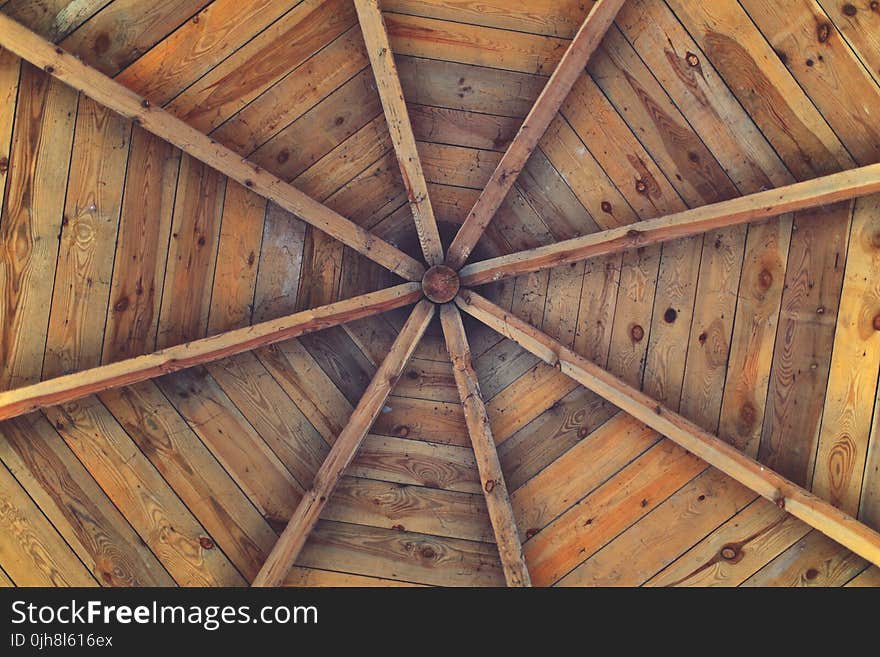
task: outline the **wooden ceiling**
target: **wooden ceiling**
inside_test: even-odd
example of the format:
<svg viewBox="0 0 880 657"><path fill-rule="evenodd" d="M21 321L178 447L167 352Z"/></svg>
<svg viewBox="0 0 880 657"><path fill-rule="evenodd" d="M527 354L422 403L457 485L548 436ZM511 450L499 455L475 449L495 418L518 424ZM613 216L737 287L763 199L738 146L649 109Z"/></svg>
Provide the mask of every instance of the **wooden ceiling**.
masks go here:
<svg viewBox="0 0 880 657"><path fill-rule="evenodd" d="M338 241L6 51L0 51L0 390L13 389L394 285L401 280ZM880 530L880 196L871 196L572 264L482 286L479 293L871 527ZM241 585L251 583L400 330L409 311L397 310L0 423L0 585ZM869 0L628 0L494 218L470 261L511 253L880 161L880 6ZM464 318L532 583L538 585L880 585L879 570L484 326ZM418 237L352 0L166 0L150 4L131 0L0 0L1 11L362 227L421 259ZM298 585L501 585L504 579L446 346L434 320L285 581ZM382 0L384 15L444 247L464 220L593 3L576 0Z"/></svg>

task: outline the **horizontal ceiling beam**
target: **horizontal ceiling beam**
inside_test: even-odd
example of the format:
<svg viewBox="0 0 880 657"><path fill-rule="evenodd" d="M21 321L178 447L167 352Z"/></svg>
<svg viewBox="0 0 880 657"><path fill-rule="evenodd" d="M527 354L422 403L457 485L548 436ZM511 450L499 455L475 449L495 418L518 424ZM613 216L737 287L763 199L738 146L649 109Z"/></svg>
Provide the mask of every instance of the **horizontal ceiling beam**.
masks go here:
<svg viewBox="0 0 880 657"><path fill-rule="evenodd" d="M437 222L428 193L427 185L417 148L400 81L378 0L355 0L355 6L393 146L396 154L423 253L429 265L437 265L443 263L444 255Z"/></svg>
<svg viewBox="0 0 880 657"><path fill-rule="evenodd" d="M578 77L582 74L587 62L600 43L625 0L598 0L591 9L493 173L451 244L446 256L446 264L457 271L464 264L498 209L567 96Z"/></svg>
<svg viewBox="0 0 880 657"><path fill-rule="evenodd" d="M713 466L857 554L880 567L880 534L849 515L747 456L729 444L654 400L535 328L470 290L459 293L456 302L461 309L534 354L547 363L556 367L582 385Z"/></svg>
<svg viewBox="0 0 880 657"><path fill-rule="evenodd" d="M258 587L269 587L281 585L302 549L345 469L351 462L367 433L384 406L387 398L406 366L433 317L435 306L427 300L422 300L414 309L364 393L345 426L338 436L325 460L315 476L312 486L303 496L287 525L251 585Z"/></svg>
<svg viewBox="0 0 880 657"><path fill-rule="evenodd" d="M110 109L129 119L193 157L271 201L358 252L407 280L419 281L424 273L423 265L405 253L273 175L241 157L158 106L154 106L147 100L6 16L0 12L0 45Z"/></svg>
<svg viewBox="0 0 880 657"><path fill-rule="evenodd" d="M462 286L474 286L506 278L575 262L588 258L699 234L709 231L880 192L880 164L872 164L847 171L744 196L644 221L558 242L548 245L467 265L460 272Z"/></svg>
<svg viewBox="0 0 880 657"><path fill-rule="evenodd" d="M65 403L113 388L129 385L173 372L213 361L288 339L380 313L414 303L422 297L421 285L417 283L407 283L272 320L161 350L151 354L133 358L48 380L28 386L0 393L0 421L42 408Z"/></svg>
<svg viewBox="0 0 880 657"><path fill-rule="evenodd" d="M514 515L485 404L480 390L477 375L474 369L469 345L460 313L454 304L444 304L441 308L441 322L447 348L453 367L453 372L463 409L465 420L477 463L481 484L507 585L517 587L531 586L531 580L525 560Z"/></svg>

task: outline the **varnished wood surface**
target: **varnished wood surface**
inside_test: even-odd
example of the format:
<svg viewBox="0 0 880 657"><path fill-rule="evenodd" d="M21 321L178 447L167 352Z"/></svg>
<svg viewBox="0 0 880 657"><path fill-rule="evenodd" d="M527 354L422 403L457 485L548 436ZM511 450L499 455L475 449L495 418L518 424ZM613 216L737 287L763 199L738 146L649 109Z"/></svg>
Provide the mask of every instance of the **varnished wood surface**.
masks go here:
<svg viewBox="0 0 880 657"><path fill-rule="evenodd" d="M0 303L14 330L0 329L0 389L19 387L395 285L399 280L236 181L201 170L178 149L0 49ZM869 196L499 281L478 291L717 436L878 528L880 505L875 305L869 273L876 248ZM880 162L872 109L880 99L879 17L866 2L626 0L475 248L475 262L632 224ZM0 460L7 472L15 539L0 546L0 585L252 582L286 522L283 491L305 490L407 317L394 311L299 340L286 341L179 375L104 392L86 414L69 409L77 430L50 410L0 424ZM474 363L534 583L564 585L877 585L876 570L720 472L688 456L517 345L464 317ZM197 0L7 1L0 11L269 172L421 261L418 236L354 4L349 0ZM285 583L312 585L499 585L505 580L439 322L433 323L377 418L309 545ZM594 2L529 0L382 0L381 7L428 191L444 245L461 226ZM249 452L228 449L225 437L241 432ZM272 487L252 478L255 459L270 473ZM98 443L112 458L85 450L76 435ZM157 491L151 500L137 494L144 481Z"/></svg>

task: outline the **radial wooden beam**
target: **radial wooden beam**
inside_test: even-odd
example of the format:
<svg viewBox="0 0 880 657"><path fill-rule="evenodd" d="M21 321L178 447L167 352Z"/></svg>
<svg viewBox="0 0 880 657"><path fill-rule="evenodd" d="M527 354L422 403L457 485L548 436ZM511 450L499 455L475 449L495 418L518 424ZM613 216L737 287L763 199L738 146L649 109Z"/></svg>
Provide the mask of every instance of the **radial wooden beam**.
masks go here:
<svg viewBox="0 0 880 657"><path fill-rule="evenodd" d="M152 133L176 146L188 154L270 200L363 255L410 281L420 280L425 271L422 264L378 237L257 166L188 125L160 107L156 107L130 90L19 24L0 12L0 45L110 109L130 119Z"/></svg>
<svg viewBox="0 0 880 657"><path fill-rule="evenodd" d="M402 89L384 21L378 0L355 0L355 6L390 134L402 175L423 253L429 265L437 265L443 262L444 256L437 223L429 197L428 191Z"/></svg>
<svg viewBox="0 0 880 657"><path fill-rule="evenodd" d="M280 585L297 558L343 472L352 460L365 436L383 407L388 396L404 369L434 314L434 304L423 299L415 308L386 356L353 412L348 422L335 441L326 459L315 476L311 489L304 494L286 527L253 582L253 586L264 587Z"/></svg>
<svg viewBox="0 0 880 657"><path fill-rule="evenodd" d="M732 446L657 402L538 330L473 292L465 290L455 300L463 310L515 342L621 409L762 496L772 501L791 514L876 565L880 565L880 534L818 497L747 456Z"/></svg>
<svg viewBox="0 0 880 657"><path fill-rule="evenodd" d="M462 404L466 423L474 451L482 486L507 585L519 587L531 586L531 580L523 554L516 523L487 413L473 365L469 345L459 311L452 303L441 306L441 321L448 353L452 362L454 376Z"/></svg>
<svg viewBox="0 0 880 657"><path fill-rule="evenodd" d="M472 286L578 261L587 258L703 233L707 231L775 216L786 213L880 192L880 164L873 164L851 170L729 200L567 240L510 255L501 256L465 266L460 272L461 285Z"/></svg>
<svg viewBox="0 0 880 657"><path fill-rule="evenodd" d="M161 350L154 353L47 380L36 384L0 393L0 421L41 408L68 402L112 388L128 385L183 369L213 361L281 341L414 303L421 298L422 292L419 283L407 283L272 320Z"/></svg>
<svg viewBox="0 0 880 657"><path fill-rule="evenodd" d="M489 224L575 82L612 23L624 0L598 0L593 6L495 170L450 246L446 256L446 264L457 271L464 264L484 231Z"/></svg>

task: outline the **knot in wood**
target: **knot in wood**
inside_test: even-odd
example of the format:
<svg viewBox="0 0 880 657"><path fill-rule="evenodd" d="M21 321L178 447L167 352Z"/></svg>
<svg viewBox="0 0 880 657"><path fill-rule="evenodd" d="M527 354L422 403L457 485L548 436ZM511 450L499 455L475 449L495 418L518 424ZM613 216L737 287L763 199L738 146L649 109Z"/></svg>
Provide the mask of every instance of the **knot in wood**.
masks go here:
<svg viewBox="0 0 880 657"><path fill-rule="evenodd" d="M460 288L460 281L457 273L449 267L444 265L436 265L428 269L422 280L422 288L425 295L430 301L440 304L447 303L454 299Z"/></svg>

